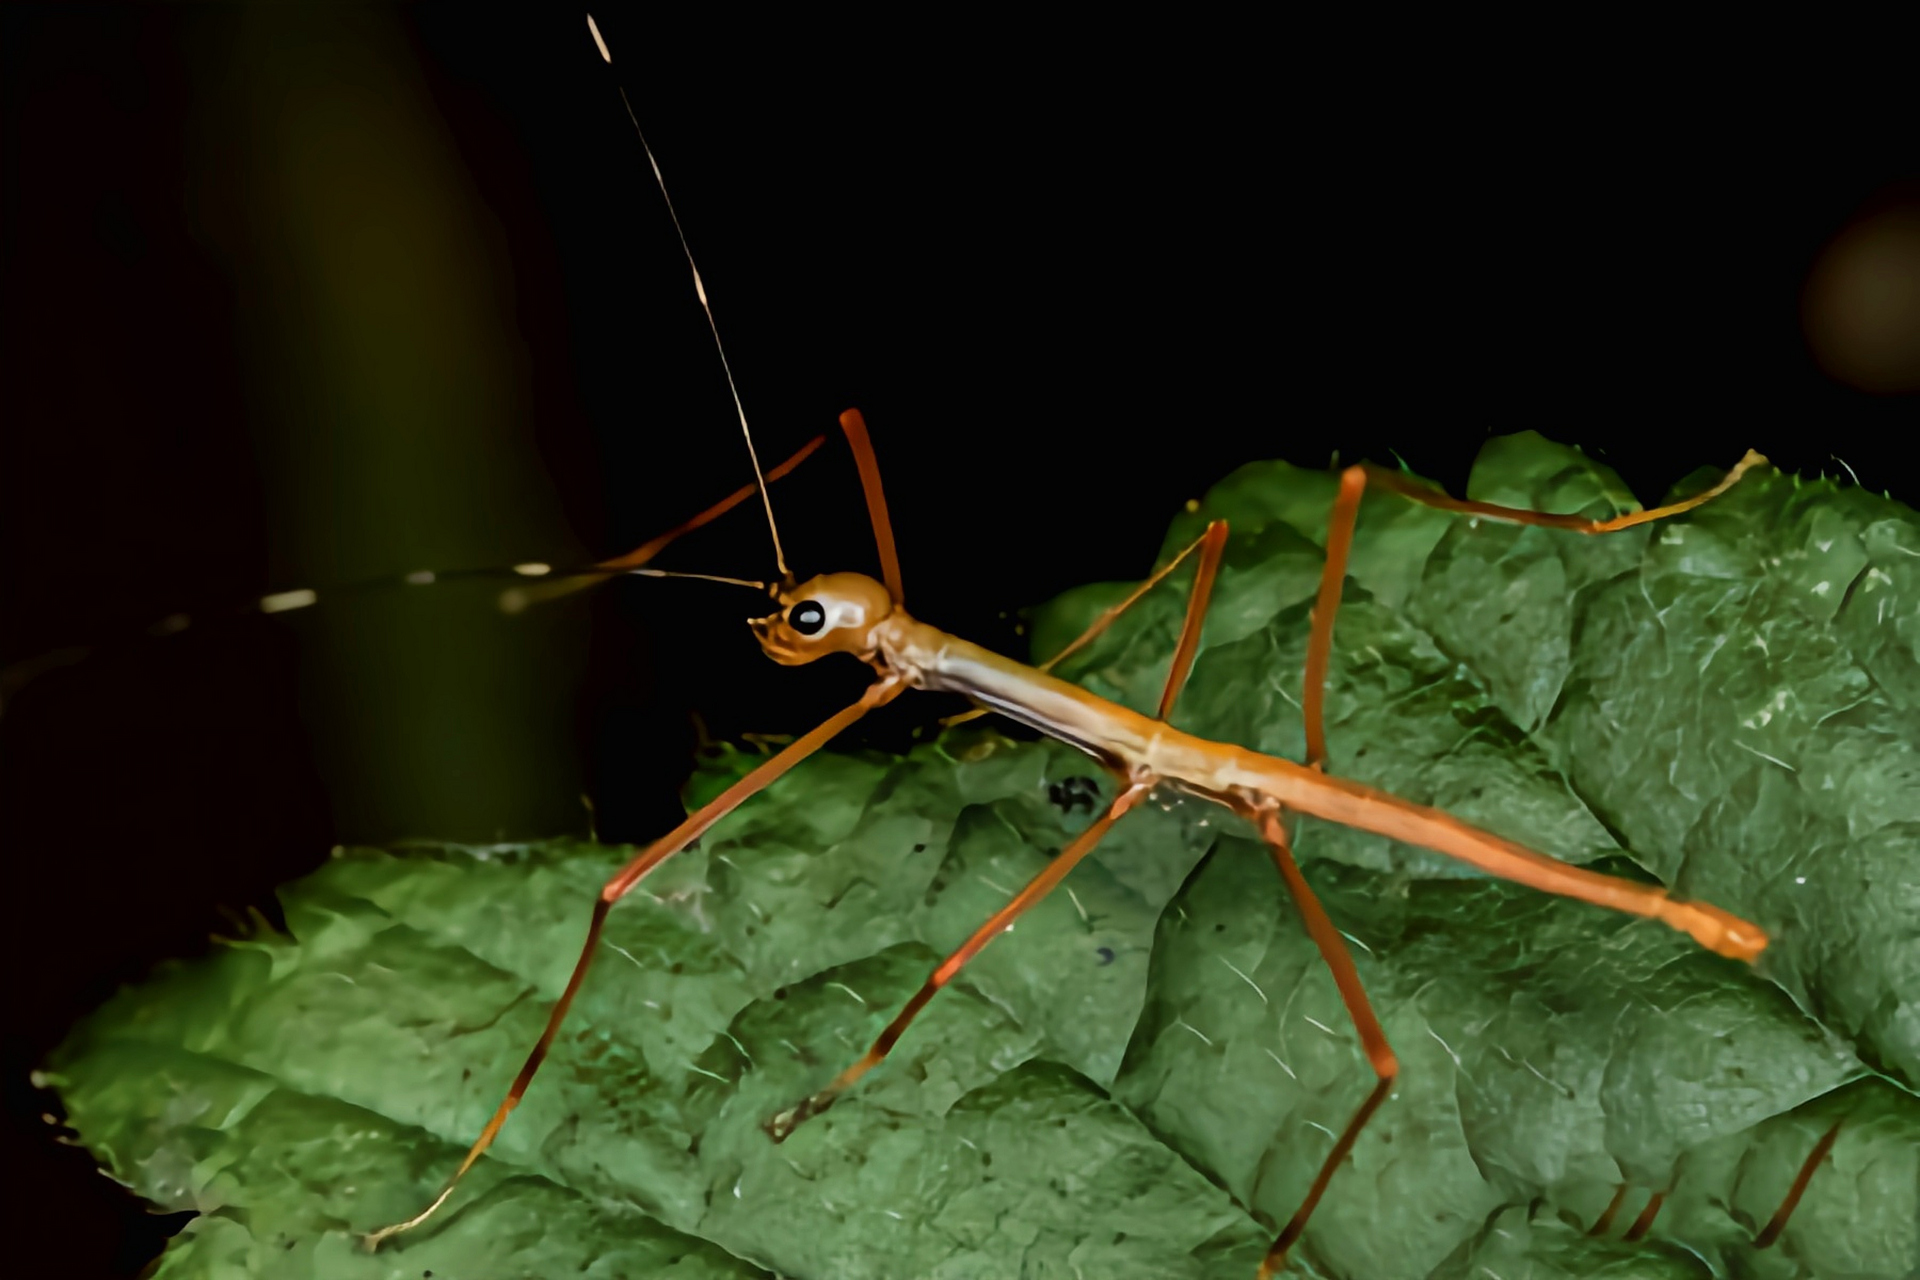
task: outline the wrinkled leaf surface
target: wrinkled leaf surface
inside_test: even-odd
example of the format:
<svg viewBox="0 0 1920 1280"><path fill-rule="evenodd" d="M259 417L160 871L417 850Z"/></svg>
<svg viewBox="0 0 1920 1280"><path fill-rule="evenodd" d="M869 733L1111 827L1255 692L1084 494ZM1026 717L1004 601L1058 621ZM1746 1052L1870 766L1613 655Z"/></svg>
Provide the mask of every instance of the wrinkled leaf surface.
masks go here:
<svg viewBox="0 0 1920 1280"><path fill-rule="evenodd" d="M268 934L161 971L87 1019L48 1065L75 1127L112 1173L161 1206L202 1211L161 1261L162 1276L1248 1277L1372 1079L1339 996L1262 847L1224 811L1172 797L1130 816L1068 880L936 999L887 1063L841 1103L776 1147L757 1126L854 1060L944 953L1033 875L1113 791L1069 748L961 729L900 759L817 756L668 864L613 913L593 974L530 1095L439 1220L370 1256L355 1234L409 1215L429 1200L496 1104L565 982L597 888L631 851L584 844L350 851L282 895L291 936ZM1460 519L1385 496L1362 508L1327 697L1331 768L1581 865L1669 885L1762 923L1776 939L1757 969L1711 955L1663 927L1485 879L1437 855L1321 823L1298 833L1305 873L1345 935L1400 1064L1395 1090L1333 1183L1293 1261L1297 1272L1330 1276L1905 1277L1920 1263L1920 539L1920 519L1887 499L1761 470L1692 515L1599 538ZM1299 677L1334 478L1267 462L1241 469L1169 530L1169 555L1220 514L1234 527L1200 659L1174 719L1188 731L1299 759ZM1485 501L1606 515L1632 504L1615 477L1581 455L1527 434L1489 445L1470 492ZM1184 604L1179 575L1063 669L1094 691L1142 709L1155 704ZM1094 585L1035 613L1036 650L1055 650L1128 588ZM1773 1248L1752 1245L1817 1141L1838 1122L1832 1152ZM710 760L688 789L697 803L752 763L734 753ZM1621 1238L1655 1191L1667 1197L1643 1239Z"/></svg>

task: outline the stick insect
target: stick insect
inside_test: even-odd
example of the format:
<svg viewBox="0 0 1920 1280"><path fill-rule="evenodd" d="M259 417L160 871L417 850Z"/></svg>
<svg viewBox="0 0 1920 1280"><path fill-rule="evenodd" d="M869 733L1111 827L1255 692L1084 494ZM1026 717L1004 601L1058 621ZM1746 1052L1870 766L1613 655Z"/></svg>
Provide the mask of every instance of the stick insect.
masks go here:
<svg viewBox="0 0 1920 1280"><path fill-rule="evenodd" d="M880 446L883 452L888 451L888 447L886 439L881 439ZM1188 567L1192 567L1194 564L1194 556L1190 555L1189 556L1186 563ZM750 505L757 505L757 499L755 499L753 495L749 494L749 499ZM911 561L908 566L909 571L913 570ZM576 1011L575 1018L576 1023L577 1023L579 1016ZM1324 1228L1324 1212L1322 1216L1322 1222L1321 1224ZM521 1119L523 1122L527 1118L523 1116ZM1331 1139L1333 1135L1329 1135L1329 1139ZM915 574L916 578L921 575ZM897 494L896 496L896 502L898 501ZM845 664L851 666L854 664ZM465 1137L464 1134L459 1136ZM803 550L806 548L798 548ZM491 1098L487 1101L491 1102ZM770 457L769 461L773 460ZM816 468L819 464L816 463ZM1338 1185L1337 1180L1335 1185ZM829 664L830 666L836 664ZM898 439L897 435L895 438Z"/></svg>
<svg viewBox="0 0 1920 1280"><path fill-rule="evenodd" d="M1301 817L1335 822L1434 850L1502 879L1665 924L1719 955L1751 962L1768 946L1765 929L1716 906L1557 861L1440 812L1326 772L1325 691L1333 637L1359 506L1368 489L1463 516L1592 536L1681 515L1721 495L1766 459L1751 451L1706 491L1668 505L1604 520L1551 514L1450 498L1371 465L1347 467L1331 513L1304 674L1305 762L1297 763L1185 734L1172 722L1194 661L1229 530L1218 520L1060 652L1038 667L1004 658L910 615L879 466L863 415L850 409L839 420L858 472L882 574L830 573L799 580L788 566L768 483L814 450L814 443L777 467L763 470L736 388L733 401L756 481L632 552L595 566L602 574L659 573L648 562L676 537L746 502L756 502L766 518L776 575L769 583L743 583L770 595L775 609L749 623L766 657L791 667L842 654L871 667L874 680L858 699L769 758L635 856L604 885L593 905L586 938L567 985L503 1100L439 1193L419 1214L367 1235L369 1248L419 1227L448 1202L530 1088L596 955L608 913L654 870L863 717L913 689L961 694L976 705L1078 748L1114 777L1117 795L1045 868L946 957L864 1052L819 1088L762 1120L767 1140L780 1144L880 1067L927 1005L987 946L1055 888L1127 814L1162 787L1219 805L1257 830L1336 983L1376 1083L1331 1143L1304 1198L1274 1238L1258 1269L1261 1278L1278 1274L1359 1135L1390 1094L1400 1067L1345 944L1294 861L1292 826ZM1137 714L1057 678L1049 673L1190 560L1195 568L1185 615L1154 715ZM1832 1141L1832 1133L1811 1154L1761 1242L1774 1238ZM682 231L681 241L697 295L719 344L704 286ZM642 134L641 144L669 207L666 183ZM597 52L611 66L612 52L589 18ZM1643 1233L1658 1202L1633 1227Z"/></svg>

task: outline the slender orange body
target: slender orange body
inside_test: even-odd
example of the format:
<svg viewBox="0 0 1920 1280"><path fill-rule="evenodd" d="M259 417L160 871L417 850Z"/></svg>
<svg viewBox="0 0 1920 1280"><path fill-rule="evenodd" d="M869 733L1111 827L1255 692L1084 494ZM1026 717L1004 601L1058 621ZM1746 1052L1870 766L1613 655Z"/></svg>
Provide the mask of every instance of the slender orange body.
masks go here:
<svg viewBox="0 0 1920 1280"><path fill-rule="evenodd" d="M918 621L896 605L871 624L866 643L855 650L884 676L893 675L913 687L960 693L1001 714L1085 751L1105 766L1131 779L1159 781L1248 815L1277 806L1431 849L1505 879L1666 923L1722 955L1750 961L1766 946L1766 934L1756 926L1708 904L1675 901L1660 887L1633 884L1571 866L1460 821L1449 814L1286 760L1201 738L1092 694L1087 690ZM837 573L793 589L794 599L835 600L862 593L883 600L886 589L862 576Z"/></svg>

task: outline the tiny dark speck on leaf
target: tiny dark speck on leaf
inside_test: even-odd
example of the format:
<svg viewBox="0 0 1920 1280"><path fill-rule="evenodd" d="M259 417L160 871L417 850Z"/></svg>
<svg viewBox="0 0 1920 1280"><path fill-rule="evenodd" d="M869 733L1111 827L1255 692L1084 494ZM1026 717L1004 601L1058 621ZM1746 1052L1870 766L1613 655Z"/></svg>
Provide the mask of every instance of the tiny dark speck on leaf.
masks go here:
<svg viewBox="0 0 1920 1280"><path fill-rule="evenodd" d="M913 847L913 853L920 853L926 851L927 845L923 843L916 843Z"/></svg>
<svg viewBox="0 0 1920 1280"><path fill-rule="evenodd" d="M1112 963L1115 958L1115 953L1111 947L1101 946L1097 950L1100 965L1104 966Z"/></svg>
<svg viewBox="0 0 1920 1280"><path fill-rule="evenodd" d="M1098 798L1098 785L1093 779L1082 776L1071 776L1049 786L1049 800L1065 814L1081 810L1092 813Z"/></svg>

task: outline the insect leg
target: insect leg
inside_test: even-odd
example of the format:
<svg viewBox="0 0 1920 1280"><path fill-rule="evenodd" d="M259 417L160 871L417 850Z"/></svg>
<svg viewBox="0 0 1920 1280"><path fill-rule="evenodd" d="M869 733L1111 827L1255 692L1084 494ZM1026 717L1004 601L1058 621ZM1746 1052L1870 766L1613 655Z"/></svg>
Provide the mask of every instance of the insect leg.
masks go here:
<svg viewBox="0 0 1920 1280"><path fill-rule="evenodd" d="M709 523L758 493L757 485L750 484L741 487L718 502L627 553L597 563L592 567L605 573L583 573L533 585L517 586L502 593L499 606L507 613L519 613L531 605L554 600L597 585L612 577L644 566L677 539ZM825 443L825 436L816 436L766 474L768 484L779 480L796 468Z"/></svg>
<svg viewBox="0 0 1920 1280"><path fill-rule="evenodd" d="M1060 662L1093 641L1124 613L1168 577L1212 536L1215 525L1222 527L1221 539L1224 543L1224 521L1215 521L1202 536L1186 546L1164 565L1157 569L1122 601L1102 611L1081 635L1036 667L1040 671L1049 672ZM987 708L978 708L942 719L942 725L948 727L973 720L988 714ZM1170 701L1163 696L1163 702L1170 706ZM1200 607L1204 611L1204 600Z"/></svg>
<svg viewBox="0 0 1920 1280"><path fill-rule="evenodd" d="M1836 1121L1817 1142L1804 1162L1788 1192L1774 1214L1753 1241L1754 1249L1766 1249L1776 1243L1817 1169L1831 1152L1839 1133L1842 1122Z"/></svg>
<svg viewBox="0 0 1920 1280"><path fill-rule="evenodd" d="M1059 663L1090 643L1111 626L1117 619L1169 576L1191 555L1205 543L1212 527L1185 547L1163 566L1156 570L1123 600L1103 611L1083 633L1059 651L1037 666L1040 671L1049 672Z"/></svg>
<svg viewBox="0 0 1920 1280"><path fill-rule="evenodd" d="M1281 814L1277 809L1264 809L1248 815L1257 822L1308 931L1335 979L1336 986L1355 1026L1377 1082L1328 1153L1304 1199L1271 1246L1257 1274L1263 1280L1279 1272L1292 1245L1297 1242L1338 1166L1346 1159L1364 1126L1386 1097L1399 1071L1397 1059L1371 1006L1345 942L1305 880L1293 859Z"/></svg>
<svg viewBox="0 0 1920 1280"><path fill-rule="evenodd" d="M1228 533L1228 524L1224 519L1211 522L1201 540L1202 548L1201 557L1190 593L1187 610L1156 716L1163 721L1167 719L1189 673L1196 654L1206 612Z"/></svg>
<svg viewBox="0 0 1920 1280"><path fill-rule="evenodd" d="M931 1000L975 956L1062 881L1075 865L1102 839L1114 823L1152 790L1154 779L1137 779L1117 796L1108 809L1055 856L1048 865L937 967L861 1058L838 1075L829 1085L798 1103L768 1118L762 1126L776 1143L783 1141L802 1123L829 1108L835 1100L888 1055L911 1022Z"/></svg>
<svg viewBox="0 0 1920 1280"><path fill-rule="evenodd" d="M892 700L908 686L889 677L870 686L860 699L768 759L634 858L605 884L595 902L583 946L573 971L540 1036L505 1097L444 1188L428 1207L411 1219L370 1232L363 1240L370 1251L387 1239L422 1224L447 1201L460 1180L489 1147L510 1113L520 1102L549 1049L589 969L609 910L653 869L684 848L719 820L814 752L869 711Z"/></svg>
<svg viewBox="0 0 1920 1280"><path fill-rule="evenodd" d="M1321 580L1311 616L1311 626L1306 658L1302 704L1306 746L1305 764L1310 768L1322 768L1325 761L1324 700L1334 618L1339 606L1358 507L1368 474L1360 467L1350 467L1342 474L1339 491L1331 512Z"/></svg>
<svg viewBox="0 0 1920 1280"><path fill-rule="evenodd" d="M854 454L882 566L883 580L895 604L903 603L900 569L878 465L868 435L863 415L856 409L848 409L840 415L839 422Z"/></svg>
<svg viewBox="0 0 1920 1280"><path fill-rule="evenodd" d="M1415 482L1393 471L1367 463L1358 467L1369 480L1382 488L1436 509L1509 523L1559 529L1585 534L1605 533L1659 520L1695 509L1730 489L1748 470L1767 463L1766 457L1751 449L1716 484L1699 494L1665 506L1625 513L1606 519L1593 519L1573 514L1547 513L1453 498L1441 491Z"/></svg>
<svg viewBox="0 0 1920 1280"><path fill-rule="evenodd" d="M1814 1145L1800 1167L1792 1184L1773 1214L1753 1239L1752 1248L1763 1251L1776 1244L1816 1172L1832 1151L1843 1122L1835 1121ZM1648 1233L1664 1201L1665 1193L1656 1192L1621 1237L1626 1242L1638 1241ZM1627 1184L1622 1184L1616 1191L1607 1208L1586 1233L1590 1236L1601 1236L1606 1233L1628 1191Z"/></svg>
<svg viewBox="0 0 1920 1280"><path fill-rule="evenodd" d="M1664 1203L1667 1191L1654 1191L1640 1213L1622 1235L1621 1240L1631 1243L1643 1239L1651 1229Z"/></svg>
<svg viewBox="0 0 1920 1280"><path fill-rule="evenodd" d="M1629 1184L1623 1182L1618 1184L1608 1204L1586 1233L1589 1237L1599 1237L1605 1235L1623 1204L1629 1190Z"/></svg>
<svg viewBox="0 0 1920 1280"><path fill-rule="evenodd" d="M626 554L600 562L594 567L618 572L644 565L681 536L705 525L756 494L758 488L752 484L743 486L710 507ZM825 443L825 436L816 436L766 474L766 481L771 484L789 474Z"/></svg>
<svg viewBox="0 0 1920 1280"><path fill-rule="evenodd" d="M1458 499L1370 463L1347 468L1341 475L1340 488L1330 515L1322 579L1313 611L1302 702L1309 767L1320 767L1325 761L1324 698L1334 616L1339 606L1359 503L1368 483L1435 509L1508 523L1559 529L1584 534L1606 533L1687 512L1724 493L1752 467L1766 463L1764 456L1750 450L1717 484L1703 492L1676 503L1599 520L1576 515L1547 513Z"/></svg>

